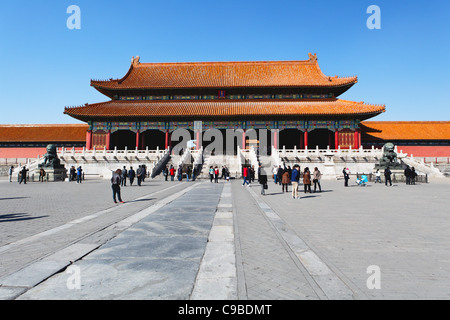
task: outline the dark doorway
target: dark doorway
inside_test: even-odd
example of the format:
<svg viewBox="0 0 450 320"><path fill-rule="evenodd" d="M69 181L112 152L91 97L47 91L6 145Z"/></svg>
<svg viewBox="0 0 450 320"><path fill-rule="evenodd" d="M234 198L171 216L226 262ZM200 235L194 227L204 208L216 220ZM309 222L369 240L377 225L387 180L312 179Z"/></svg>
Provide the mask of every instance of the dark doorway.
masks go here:
<svg viewBox="0 0 450 320"><path fill-rule="evenodd" d="M304 138L300 135L303 134L300 130L296 129L280 129L279 134L279 140L278 149L282 149L283 145L286 149L294 149L294 145L298 149L300 146L300 139Z"/></svg>
<svg viewBox="0 0 450 320"><path fill-rule="evenodd" d="M133 149L133 151L136 147L136 133L133 132L129 130L119 130L111 134L110 149L114 149L115 147L119 150L124 150L126 146L128 150Z"/></svg>
<svg viewBox="0 0 450 320"><path fill-rule="evenodd" d="M165 148L165 132L163 132L159 130L147 130L141 133L140 133L142 141L141 144L141 149L145 150L147 146L149 150L156 150L158 146L160 150L164 150Z"/></svg>
<svg viewBox="0 0 450 320"><path fill-rule="evenodd" d="M326 149L328 145L331 148L333 148L334 142L332 138L332 136L333 132L327 129L317 129L310 131L308 134L308 149L315 149L317 145L320 149ZM333 145L330 145L331 142Z"/></svg>

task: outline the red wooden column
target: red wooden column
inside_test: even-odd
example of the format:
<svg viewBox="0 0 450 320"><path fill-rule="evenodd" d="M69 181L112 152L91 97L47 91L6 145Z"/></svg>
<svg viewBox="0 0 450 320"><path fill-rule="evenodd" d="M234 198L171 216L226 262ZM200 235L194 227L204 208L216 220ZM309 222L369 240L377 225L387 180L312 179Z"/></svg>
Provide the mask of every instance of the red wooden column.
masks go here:
<svg viewBox="0 0 450 320"><path fill-rule="evenodd" d="M309 131L305 130L304 135L304 140L303 138L304 142L304 148L306 149L308 146L308 132Z"/></svg>
<svg viewBox="0 0 450 320"><path fill-rule="evenodd" d="M362 143L361 138L361 129L358 129L358 148L361 147Z"/></svg>
<svg viewBox="0 0 450 320"><path fill-rule="evenodd" d="M106 136L106 150L110 150L111 133L111 132L109 129Z"/></svg>
<svg viewBox="0 0 450 320"><path fill-rule="evenodd" d="M167 128L165 131L165 148L166 150L169 146L169 131Z"/></svg>
<svg viewBox="0 0 450 320"><path fill-rule="evenodd" d="M87 130L86 135L86 148L87 150L91 150L92 148L92 132L91 130Z"/></svg>
<svg viewBox="0 0 450 320"><path fill-rule="evenodd" d="M335 149L338 149L339 145L339 132L336 128L335 135Z"/></svg>
<svg viewBox="0 0 450 320"><path fill-rule="evenodd" d="M246 139L245 141L246 135L246 131L247 130L243 129L242 138L242 149L245 150L246 148Z"/></svg>
<svg viewBox="0 0 450 320"><path fill-rule="evenodd" d="M278 135L279 129L275 129L273 132L273 142L272 146L273 145L275 149L278 149Z"/></svg>
<svg viewBox="0 0 450 320"><path fill-rule="evenodd" d="M139 129L136 133L136 147L139 151L140 145L140 134Z"/></svg>
<svg viewBox="0 0 450 320"><path fill-rule="evenodd" d="M200 130L197 130L196 135L196 150L199 150L200 148Z"/></svg>
<svg viewBox="0 0 450 320"><path fill-rule="evenodd" d="M361 146L360 139L360 129L355 129L353 143L354 141L354 148L357 149Z"/></svg>

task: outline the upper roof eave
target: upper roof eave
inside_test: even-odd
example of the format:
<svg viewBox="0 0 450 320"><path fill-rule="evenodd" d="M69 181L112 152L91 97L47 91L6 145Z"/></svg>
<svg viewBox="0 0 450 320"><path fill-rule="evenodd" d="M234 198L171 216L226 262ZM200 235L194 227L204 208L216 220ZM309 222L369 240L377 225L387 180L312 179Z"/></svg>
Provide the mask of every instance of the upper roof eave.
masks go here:
<svg viewBox="0 0 450 320"><path fill-rule="evenodd" d="M98 80L91 80L91 85L98 90L127 90L134 89L138 90L153 89L180 89L209 88L226 89L246 87L258 88L265 88L269 87L276 88L324 88L349 87L358 81L357 76L347 77L327 76L323 74L318 64L316 55L310 55L310 60L290 61L246 61L224 62L140 63L138 57L132 59L131 65L126 75L120 79Z"/></svg>

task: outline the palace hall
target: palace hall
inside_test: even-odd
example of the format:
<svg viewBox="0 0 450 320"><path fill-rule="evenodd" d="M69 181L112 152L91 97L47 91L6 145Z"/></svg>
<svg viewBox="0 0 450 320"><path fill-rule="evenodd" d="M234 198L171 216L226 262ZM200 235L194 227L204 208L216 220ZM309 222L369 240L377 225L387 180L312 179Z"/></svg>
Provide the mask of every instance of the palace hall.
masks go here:
<svg viewBox="0 0 450 320"><path fill-rule="evenodd" d="M300 148L359 148L361 144L361 122L386 111L385 106L345 100L337 98L357 83L357 77L327 76L321 71L316 54L309 54L309 59L301 61L207 62L181 63L141 63L139 57L133 57L129 71L120 79L92 80L90 85L110 99L105 102L65 108L64 113L76 119L86 122L89 126L86 135L86 148L127 149L165 149L172 145L171 133L177 129L188 129L199 148L201 131L212 129L225 130L230 129L242 131L241 147L245 149L248 145L251 130L267 136L257 136L258 141L270 141L273 147Z"/></svg>

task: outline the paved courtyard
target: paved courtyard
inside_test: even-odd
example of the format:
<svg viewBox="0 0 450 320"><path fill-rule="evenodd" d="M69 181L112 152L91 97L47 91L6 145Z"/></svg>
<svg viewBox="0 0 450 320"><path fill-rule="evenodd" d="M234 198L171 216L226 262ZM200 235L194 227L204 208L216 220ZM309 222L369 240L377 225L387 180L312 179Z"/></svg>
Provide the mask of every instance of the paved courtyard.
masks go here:
<svg viewBox="0 0 450 320"><path fill-rule="evenodd" d="M291 194L282 192L280 186L270 182L265 196L261 195L258 183L244 188L241 181L211 183L207 181L185 182L168 182L157 179L145 181L142 186L122 187L122 194L125 204L113 204L109 180L88 180L79 185L73 182L18 184L0 180L0 299L205 299L276 300L309 299L450 299L449 206L450 180L433 180L429 183L413 185L395 184L391 187L371 183L366 187L358 187L353 180L346 189L342 181L322 181L322 192L304 194L300 185L300 199L292 199Z"/></svg>

